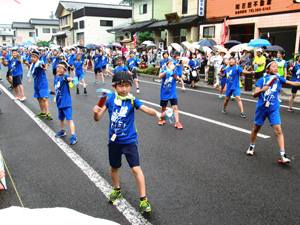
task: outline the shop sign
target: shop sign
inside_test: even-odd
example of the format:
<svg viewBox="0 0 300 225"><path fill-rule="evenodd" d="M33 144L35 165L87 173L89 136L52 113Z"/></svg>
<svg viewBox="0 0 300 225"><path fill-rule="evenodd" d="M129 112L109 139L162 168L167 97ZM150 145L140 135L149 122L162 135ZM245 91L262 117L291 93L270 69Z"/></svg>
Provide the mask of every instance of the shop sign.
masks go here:
<svg viewBox="0 0 300 225"><path fill-rule="evenodd" d="M271 10L271 8L272 0L254 0L256 1L251 1L240 3L235 5L235 13L236 15L243 14L256 13L260 12L261 13Z"/></svg>

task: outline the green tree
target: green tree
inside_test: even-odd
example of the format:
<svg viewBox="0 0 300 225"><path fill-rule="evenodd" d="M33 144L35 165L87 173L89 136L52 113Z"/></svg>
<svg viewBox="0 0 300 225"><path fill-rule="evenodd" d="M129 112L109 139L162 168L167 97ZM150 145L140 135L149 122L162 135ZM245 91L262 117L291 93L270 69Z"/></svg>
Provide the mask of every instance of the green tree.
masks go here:
<svg viewBox="0 0 300 225"><path fill-rule="evenodd" d="M154 38L152 37L150 32L146 32L138 34L137 41L137 42L139 45L143 42L149 40L149 41L153 41L154 43Z"/></svg>
<svg viewBox="0 0 300 225"><path fill-rule="evenodd" d="M132 0L123 0L118 4L123 5L128 5L128 3L131 7L132 5Z"/></svg>
<svg viewBox="0 0 300 225"><path fill-rule="evenodd" d="M38 40L36 44L37 44L38 47L49 47L52 42L50 41L44 41Z"/></svg>

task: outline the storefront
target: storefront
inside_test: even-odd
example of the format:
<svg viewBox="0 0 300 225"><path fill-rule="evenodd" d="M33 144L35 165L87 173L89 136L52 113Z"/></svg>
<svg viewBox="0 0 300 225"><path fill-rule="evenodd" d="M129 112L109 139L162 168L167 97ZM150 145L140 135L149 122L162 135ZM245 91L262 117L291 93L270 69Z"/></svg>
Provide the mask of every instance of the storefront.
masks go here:
<svg viewBox="0 0 300 225"><path fill-rule="evenodd" d="M293 53L298 52L300 36L300 4L293 3L293 0L228 0L226 5L223 0L207 1L207 10L206 14L208 20L216 17L216 15L226 17L226 21L225 23L227 28L226 41L231 40L237 40L243 42L248 42L252 39L262 38L267 39L274 45L282 46L286 51L286 59L291 58ZM221 43L224 27L224 23L206 24L200 23L200 38L204 38L208 37L214 39L219 44Z"/></svg>

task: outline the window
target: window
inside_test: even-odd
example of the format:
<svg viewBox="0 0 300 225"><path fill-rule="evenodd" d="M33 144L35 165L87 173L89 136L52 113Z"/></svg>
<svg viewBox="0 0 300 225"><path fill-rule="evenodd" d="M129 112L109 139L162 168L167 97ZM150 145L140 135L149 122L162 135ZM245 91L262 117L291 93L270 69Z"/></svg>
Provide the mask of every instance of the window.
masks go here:
<svg viewBox="0 0 300 225"><path fill-rule="evenodd" d="M139 12L140 16L142 14L147 14L147 4L142 4L144 5L140 5L139 8Z"/></svg>
<svg viewBox="0 0 300 225"><path fill-rule="evenodd" d="M29 37L33 37L35 33L33 32L29 32Z"/></svg>
<svg viewBox="0 0 300 225"><path fill-rule="evenodd" d="M113 26L113 21L107 20L100 20L100 26Z"/></svg>
<svg viewBox="0 0 300 225"><path fill-rule="evenodd" d="M50 28L43 28L43 33L50 33Z"/></svg>
<svg viewBox="0 0 300 225"><path fill-rule="evenodd" d="M38 29L36 29L36 37L38 37Z"/></svg>
<svg viewBox="0 0 300 225"><path fill-rule="evenodd" d="M64 26L68 26L69 24L69 16L65 16L64 19Z"/></svg>
<svg viewBox="0 0 300 225"><path fill-rule="evenodd" d="M6 36L2 36L2 41L6 41Z"/></svg>
<svg viewBox="0 0 300 225"><path fill-rule="evenodd" d="M187 14L188 10L188 0L182 0L182 14Z"/></svg>
<svg viewBox="0 0 300 225"><path fill-rule="evenodd" d="M52 28L52 33L57 33L59 29Z"/></svg>
<svg viewBox="0 0 300 225"><path fill-rule="evenodd" d="M204 27L203 30L203 37L206 38L214 38L215 36L215 27L213 26L209 27Z"/></svg>
<svg viewBox="0 0 300 225"><path fill-rule="evenodd" d="M76 30L78 29L78 22L74 22L73 25L73 29Z"/></svg>
<svg viewBox="0 0 300 225"><path fill-rule="evenodd" d="M6 46L6 43L3 43L3 46Z"/></svg>
<svg viewBox="0 0 300 225"><path fill-rule="evenodd" d="M84 21L82 20L83 21L79 21L79 28L82 29L84 28Z"/></svg>

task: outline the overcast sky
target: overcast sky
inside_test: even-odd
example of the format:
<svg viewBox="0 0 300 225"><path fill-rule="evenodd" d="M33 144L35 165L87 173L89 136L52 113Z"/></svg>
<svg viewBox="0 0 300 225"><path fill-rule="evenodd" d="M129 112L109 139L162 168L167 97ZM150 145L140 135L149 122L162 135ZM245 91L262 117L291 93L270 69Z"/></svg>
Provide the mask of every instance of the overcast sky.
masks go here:
<svg viewBox="0 0 300 225"><path fill-rule="evenodd" d="M52 11L56 11L59 1L59 0L0 0L0 24L10 24L13 22L28 22L30 18L41 18L48 19ZM108 0L110 1L104 0L73 0L71 1L84 2L88 2L112 4L119 4L120 0ZM19 4L15 1L17 1L21 4ZM66 0L64 1L70 1Z"/></svg>

